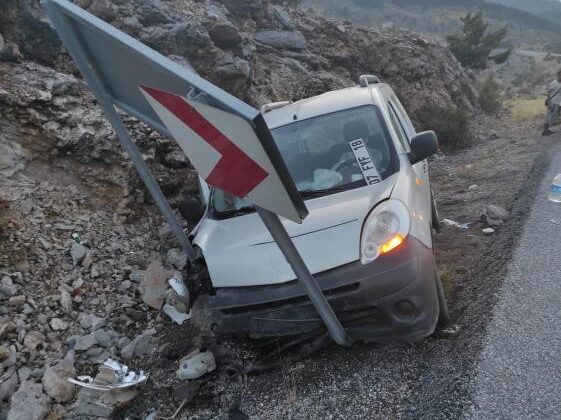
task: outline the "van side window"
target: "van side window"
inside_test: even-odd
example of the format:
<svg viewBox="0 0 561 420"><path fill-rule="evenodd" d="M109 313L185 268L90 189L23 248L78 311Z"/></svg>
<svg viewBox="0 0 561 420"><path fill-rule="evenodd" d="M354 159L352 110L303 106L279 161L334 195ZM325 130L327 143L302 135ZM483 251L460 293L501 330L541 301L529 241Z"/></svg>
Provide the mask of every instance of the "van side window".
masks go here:
<svg viewBox="0 0 561 420"><path fill-rule="evenodd" d="M395 94L393 94L390 99L390 100L395 112L403 126L404 129L409 139L410 139L417 133L406 111L401 103Z"/></svg>
<svg viewBox="0 0 561 420"><path fill-rule="evenodd" d="M399 142L404 152L409 152L410 150L408 139L406 134L399 120L391 103L388 103L388 109L391 123L394 129L397 134Z"/></svg>

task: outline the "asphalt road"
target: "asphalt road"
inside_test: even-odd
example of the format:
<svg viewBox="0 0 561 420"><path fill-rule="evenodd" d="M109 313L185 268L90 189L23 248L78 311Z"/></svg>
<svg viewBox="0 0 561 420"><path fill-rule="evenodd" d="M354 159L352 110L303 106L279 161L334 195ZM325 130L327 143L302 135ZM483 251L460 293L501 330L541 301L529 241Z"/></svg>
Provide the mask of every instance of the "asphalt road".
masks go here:
<svg viewBox="0 0 561 420"><path fill-rule="evenodd" d="M499 290L491 321L487 326L479 361L476 365L471 402L463 417L471 419L561 419L561 324L560 320L561 294L561 204L550 202L547 198L547 191L553 177L561 172L561 143L557 142L550 151L550 165L542 181L508 268L506 276Z"/></svg>

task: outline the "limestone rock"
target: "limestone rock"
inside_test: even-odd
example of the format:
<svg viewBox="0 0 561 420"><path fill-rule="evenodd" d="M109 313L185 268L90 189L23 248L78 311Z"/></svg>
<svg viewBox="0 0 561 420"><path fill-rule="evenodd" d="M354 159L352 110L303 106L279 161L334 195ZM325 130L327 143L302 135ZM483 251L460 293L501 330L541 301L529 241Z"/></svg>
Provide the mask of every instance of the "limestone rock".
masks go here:
<svg viewBox="0 0 561 420"><path fill-rule="evenodd" d="M142 293L142 299L146 304L155 309L161 309L165 299L165 293L168 286L167 282L170 276L169 270L164 269L160 262L153 262L148 267L145 273L141 287Z"/></svg>
<svg viewBox="0 0 561 420"><path fill-rule="evenodd" d="M306 39L302 33L298 31L285 31L287 30L280 31L265 30L257 32L255 39L259 42L275 48L285 49L299 51L306 49L307 44Z"/></svg>
<svg viewBox="0 0 561 420"><path fill-rule="evenodd" d="M21 385L17 392L12 395L10 409L7 416L7 420L20 420L24 419L29 420L43 420L47 414L48 408L48 398L43 392L41 384L34 383L30 381L24 381Z"/></svg>
<svg viewBox="0 0 561 420"><path fill-rule="evenodd" d="M55 365L46 369L42 379L43 389L51 398L58 402L68 402L73 398L75 390L75 386L66 380L70 377L73 377L76 373L72 360L62 359Z"/></svg>
<svg viewBox="0 0 561 420"><path fill-rule="evenodd" d="M214 43L218 46L223 49L237 49L241 48L242 38L238 30L235 26L228 22L219 22L212 27L209 32L211 38Z"/></svg>
<svg viewBox="0 0 561 420"><path fill-rule="evenodd" d="M44 335L37 331L31 331L25 335L23 343L25 347L32 351L36 351L41 348L44 344L46 339Z"/></svg>

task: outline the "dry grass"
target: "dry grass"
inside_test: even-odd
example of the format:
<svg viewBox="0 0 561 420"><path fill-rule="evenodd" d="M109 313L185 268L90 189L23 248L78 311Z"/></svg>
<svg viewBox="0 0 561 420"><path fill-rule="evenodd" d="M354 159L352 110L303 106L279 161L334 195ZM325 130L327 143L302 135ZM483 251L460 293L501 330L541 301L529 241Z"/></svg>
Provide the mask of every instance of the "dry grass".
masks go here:
<svg viewBox="0 0 561 420"><path fill-rule="evenodd" d="M514 123L527 122L537 122L543 119L546 111L544 104L545 100L545 97L540 96L536 98L515 98L507 100L504 105L506 109L510 110L510 118Z"/></svg>
<svg viewBox="0 0 561 420"><path fill-rule="evenodd" d="M457 275L457 272L451 264L444 263L440 263L438 267L438 275L442 283L445 294L449 299L452 295L454 290L454 281Z"/></svg>

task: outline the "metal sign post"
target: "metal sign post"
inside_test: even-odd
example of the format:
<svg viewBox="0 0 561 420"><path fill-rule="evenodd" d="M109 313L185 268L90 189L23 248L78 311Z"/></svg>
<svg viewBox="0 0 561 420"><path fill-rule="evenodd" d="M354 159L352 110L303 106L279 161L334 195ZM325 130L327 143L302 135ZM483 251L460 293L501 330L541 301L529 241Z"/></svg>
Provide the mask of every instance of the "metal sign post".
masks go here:
<svg viewBox="0 0 561 420"><path fill-rule="evenodd" d="M324 294L305 264L281 222L278 214L298 223L307 216L307 209L291 178L262 115L258 111L224 91L66 0L44 0L48 15L95 96L145 184L191 261L197 256L195 251L128 132L115 108L119 108L151 126L156 130L175 139L199 174L210 184L252 203L324 322L333 340L343 346L351 343Z"/></svg>

